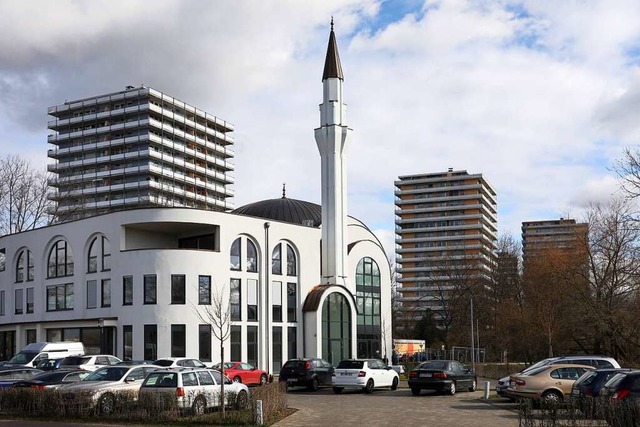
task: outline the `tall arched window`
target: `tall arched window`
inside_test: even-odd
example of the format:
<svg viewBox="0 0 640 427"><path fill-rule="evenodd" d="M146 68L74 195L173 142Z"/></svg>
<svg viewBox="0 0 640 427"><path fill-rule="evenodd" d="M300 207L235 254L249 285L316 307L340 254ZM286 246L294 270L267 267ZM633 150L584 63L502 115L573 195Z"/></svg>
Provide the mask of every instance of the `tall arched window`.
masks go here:
<svg viewBox="0 0 640 427"><path fill-rule="evenodd" d="M87 259L87 273L94 273L98 271L98 262L100 259L101 269L103 271L110 270L110 262L111 250L109 241L103 236L96 236L92 241L89 248Z"/></svg>
<svg viewBox="0 0 640 427"><path fill-rule="evenodd" d="M281 250L281 245L279 244L277 245L276 245L272 253L272 274L276 274L278 275L282 274Z"/></svg>
<svg viewBox="0 0 640 427"><path fill-rule="evenodd" d="M237 238L232 244L230 250L230 270L241 270L241 238Z"/></svg>
<svg viewBox="0 0 640 427"><path fill-rule="evenodd" d="M291 245L287 244L287 275L290 276L296 276L297 274L296 256L293 248Z"/></svg>
<svg viewBox="0 0 640 427"><path fill-rule="evenodd" d="M257 250L255 244L251 240L247 239L247 244L246 263L248 272L258 272L257 254Z"/></svg>
<svg viewBox="0 0 640 427"><path fill-rule="evenodd" d="M23 249L19 254L17 259L16 266L16 282L31 281L34 279L34 262L32 254L28 249Z"/></svg>
<svg viewBox="0 0 640 427"><path fill-rule="evenodd" d="M351 358L351 313L349 303L346 297L339 293L335 292L328 295L323 305L322 312L323 358L335 366L342 360Z"/></svg>
<svg viewBox="0 0 640 427"><path fill-rule="evenodd" d="M66 240L60 239L54 243L49 253L48 260L48 265L47 278L63 277L73 275L74 271L73 255L71 249Z"/></svg>
<svg viewBox="0 0 640 427"><path fill-rule="evenodd" d="M358 320L357 324L358 342L358 357L367 358L378 357L385 356L380 354L381 348L381 318L380 273L379 268L376 262L370 257L365 257L360 260L356 269L356 287L358 310Z"/></svg>

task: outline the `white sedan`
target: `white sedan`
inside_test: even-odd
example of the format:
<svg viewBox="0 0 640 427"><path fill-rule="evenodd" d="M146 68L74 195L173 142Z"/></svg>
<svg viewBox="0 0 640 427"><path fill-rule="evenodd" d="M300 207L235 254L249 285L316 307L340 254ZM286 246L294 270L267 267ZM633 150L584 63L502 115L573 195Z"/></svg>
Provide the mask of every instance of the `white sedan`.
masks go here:
<svg viewBox="0 0 640 427"><path fill-rule="evenodd" d="M332 380L333 391L337 394L341 393L344 388L360 388L366 393L371 393L376 388L388 387L392 390L396 390L399 382L399 377L397 372L380 360L376 359L351 359L341 361L335 369L333 373Z"/></svg>

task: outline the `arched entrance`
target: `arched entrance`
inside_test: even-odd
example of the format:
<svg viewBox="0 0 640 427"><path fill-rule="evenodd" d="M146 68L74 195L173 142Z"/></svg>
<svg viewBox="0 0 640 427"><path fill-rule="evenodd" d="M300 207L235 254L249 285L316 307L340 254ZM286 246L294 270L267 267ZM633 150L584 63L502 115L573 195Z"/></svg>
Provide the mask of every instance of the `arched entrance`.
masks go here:
<svg viewBox="0 0 640 427"><path fill-rule="evenodd" d="M351 358L351 309L348 301L346 297L340 293L334 292L327 296L324 302L322 310L322 354L325 359L335 366L342 360Z"/></svg>

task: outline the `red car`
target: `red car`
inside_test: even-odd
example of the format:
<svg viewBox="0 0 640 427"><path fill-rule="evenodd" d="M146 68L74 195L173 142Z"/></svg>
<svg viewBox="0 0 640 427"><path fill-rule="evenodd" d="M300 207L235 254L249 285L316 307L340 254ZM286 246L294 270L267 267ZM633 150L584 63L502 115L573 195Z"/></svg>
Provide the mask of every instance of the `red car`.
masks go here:
<svg viewBox="0 0 640 427"><path fill-rule="evenodd" d="M261 370L248 363L238 362L224 362L225 371L225 375L233 381L243 383L247 385L263 385L267 383L269 376L266 371ZM220 370L220 364L216 364L213 368Z"/></svg>

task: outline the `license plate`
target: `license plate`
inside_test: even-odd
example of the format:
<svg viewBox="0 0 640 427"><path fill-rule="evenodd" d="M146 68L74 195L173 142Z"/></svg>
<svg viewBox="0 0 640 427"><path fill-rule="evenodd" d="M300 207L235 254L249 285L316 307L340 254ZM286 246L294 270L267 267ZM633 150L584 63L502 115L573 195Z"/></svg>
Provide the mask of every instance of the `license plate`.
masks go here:
<svg viewBox="0 0 640 427"><path fill-rule="evenodd" d="M351 376L354 374L350 373L341 373L341 376Z"/></svg>
<svg viewBox="0 0 640 427"><path fill-rule="evenodd" d="M295 382L299 381L295 378L291 378L287 379L287 382Z"/></svg>
<svg viewBox="0 0 640 427"><path fill-rule="evenodd" d="M427 378L432 377L432 374L430 373L423 373L418 376L422 377L426 377Z"/></svg>
<svg viewBox="0 0 640 427"><path fill-rule="evenodd" d="M516 384L515 385L515 381L511 381L509 384L510 387L513 388L514 388Z"/></svg>

